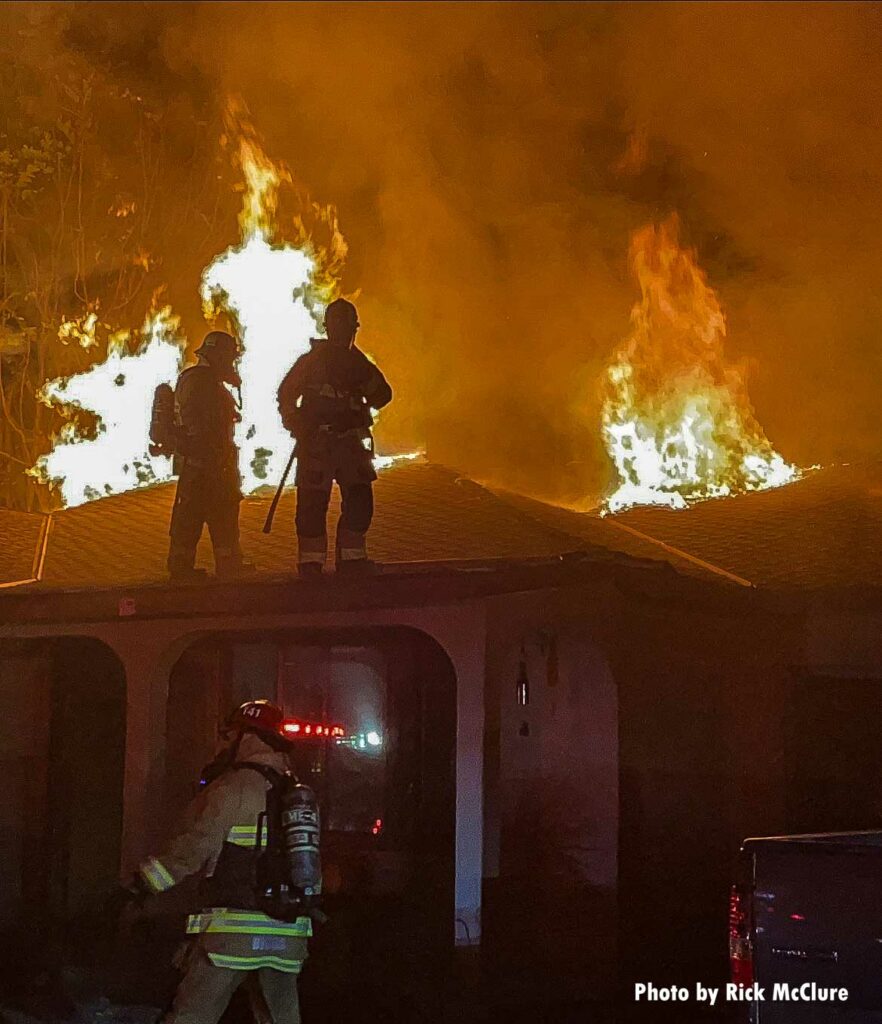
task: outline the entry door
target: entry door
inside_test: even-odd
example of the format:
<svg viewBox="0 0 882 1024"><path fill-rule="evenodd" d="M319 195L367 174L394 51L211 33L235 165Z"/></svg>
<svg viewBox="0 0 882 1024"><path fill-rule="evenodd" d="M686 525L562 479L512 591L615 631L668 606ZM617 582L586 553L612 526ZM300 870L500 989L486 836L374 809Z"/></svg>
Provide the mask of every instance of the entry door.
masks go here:
<svg viewBox="0 0 882 1024"><path fill-rule="evenodd" d="M796 681L785 723L785 767L787 791L787 831L792 832L846 831L882 828L882 679L849 679L825 677L802 677Z"/></svg>

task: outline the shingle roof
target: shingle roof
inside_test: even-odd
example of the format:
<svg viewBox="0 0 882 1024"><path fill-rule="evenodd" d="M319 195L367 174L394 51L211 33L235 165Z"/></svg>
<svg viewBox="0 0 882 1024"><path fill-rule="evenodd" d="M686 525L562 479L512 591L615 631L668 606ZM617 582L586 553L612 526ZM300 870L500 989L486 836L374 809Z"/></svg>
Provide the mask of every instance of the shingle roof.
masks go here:
<svg viewBox="0 0 882 1024"><path fill-rule="evenodd" d="M633 565L633 559L651 559L656 566L670 563L683 572L714 577L650 544L641 544L601 520L507 495L498 495L447 469L423 463L405 463L382 472L376 486L376 513L369 540L371 556L383 563L424 563L538 559L579 551L600 559L619 558ZM169 521L175 486L168 484L112 496L53 514L40 589L66 589L127 587L165 582ZM293 522L295 502L294 490L285 491L270 536L261 533L272 493L260 493L243 500L240 518L243 550L261 576L272 577L294 570L295 546ZM26 536L13 533L20 528L18 513L0 513L0 548L20 547L22 565L0 566L10 579L28 578L38 534L25 515ZM210 545L205 535L199 548L199 563L211 567ZM333 499L330 522L335 523L339 510L339 499Z"/></svg>
<svg viewBox="0 0 882 1024"><path fill-rule="evenodd" d="M707 502L682 511L640 507L608 518L567 510L517 495L487 489L444 468L423 463L406 463L384 471L376 485L376 515L369 539L372 556L383 563L424 563L538 559L579 551L598 559L619 559L631 566L648 563L672 566L678 573L716 581L734 577L767 589L880 586L882 578L882 465L823 470L785 488ZM40 589L108 588L164 582L168 524L174 493L174 485L164 485L111 497L53 514ZM293 571L295 545L293 533L294 491L283 495L271 536L261 532L271 495L266 492L245 499L241 513L243 548L262 576L269 578ZM30 579L40 556L45 517L0 510L0 595L10 582ZM198 557L202 565L211 566L210 545L204 536ZM336 521L340 503L335 496L330 521Z"/></svg>
<svg viewBox="0 0 882 1024"><path fill-rule="evenodd" d="M637 536L614 516L602 517L598 514L579 512L506 492L497 492L507 503L543 525L563 533L583 547L602 550L640 562L663 562L670 565L680 573L706 579L725 579L729 575L715 566L702 564L701 559L677 553L655 540Z"/></svg>
<svg viewBox="0 0 882 1024"><path fill-rule="evenodd" d="M882 464L832 468L808 474L804 479L786 487L703 503L681 511L653 508L637 508L615 516L618 523L744 578L759 587L779 589L878 586L882 583Z"/></svg>

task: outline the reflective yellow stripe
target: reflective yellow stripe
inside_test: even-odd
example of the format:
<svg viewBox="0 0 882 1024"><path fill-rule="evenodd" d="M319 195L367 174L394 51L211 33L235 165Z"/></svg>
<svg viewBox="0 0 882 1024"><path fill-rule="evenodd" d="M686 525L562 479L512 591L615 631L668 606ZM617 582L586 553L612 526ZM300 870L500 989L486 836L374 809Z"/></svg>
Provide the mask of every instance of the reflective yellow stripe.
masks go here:
<svg viewBox="0 0 882 1024"><path fill-rule="evenodd" d="M256 825L247 825L233 826L229 831L226 837L226 841L234 845L253 848L256 844L257 840L257 826ZM264 826L262 830L262 835L265 840L266 831Z"/></svg>
<svg viewBox="0 0 882 1024"><path fill-rule="evenodd" d="M299 563L324 563L327 557L327 553L325 549L318 551L314 551L304 550L301 546L298 558Z"/></svg>
<svg viewBox="0 0 882 1024"><path fill-rule="evenodd" d="M252 925L246 926L241 924L213 922L203 932L212 934L237 934L260 935L278 935L304 938L309 937L309 932L305 927L278 921L278 924L289 924L286 928L275 927L271 925Z"/></svg>
<svg viewBox="0 0 882 1024"><path fill-rule="evenodd" d="M290 960L279 957L263 955L252 957L236 956L214 953L208 953L209 958L215 966L238 970L252 970L262 968L272 968L287 973L299 973L303 965L303 960Z"/></svg>
<svg viewBox="0 0 882 1024"><path fill-rule="evenodd" d="M366 560L366 550L365 546L360 548L340 548L339 555L341 561L347 561Z"/></svg>
<svg viewBox="0 0 882 1024"><path fill-rule="evenodd" d="M205 931L211 919L211 914L193 914L188 916L186 930L186 934L199 934Z"/></svg>
<svg viewBox="0 0 882 1024"><path fill-rule="evenodd" d="M175 885L175 879L171 874L159 861L154 858L149 858L141 867L140 871L142 876L150 888L155 892L163 892L169 889Z"/></svg>
<svg viewBox="0 0 882 1024"><path fill-rule="evenodd" d="M187 934L215 933L219 934L279 935L305 938L312 936L312 921L307 917L300 917L294 922L277 920L259 912L230 911L225 908L218 908L199 914L190 915L187 922Z"/></svg>

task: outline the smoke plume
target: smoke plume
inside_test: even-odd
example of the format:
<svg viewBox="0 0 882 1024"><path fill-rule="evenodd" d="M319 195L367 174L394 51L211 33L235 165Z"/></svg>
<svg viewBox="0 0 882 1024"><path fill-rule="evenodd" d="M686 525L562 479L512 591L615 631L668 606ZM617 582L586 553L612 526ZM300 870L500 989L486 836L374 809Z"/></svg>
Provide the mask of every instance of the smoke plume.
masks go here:
<svg viewBox="0 0 882 1024"><path fill-rule="evenodd" d="M127 85L181 97L180 145L203 145L206 162L219 160L215 137L196 121L215 117L229 95L242 96L273 160L284 160L317 201L335 203L350 252L342 290L357 294L364 346L384 368L397 393L379 428L381 450L427 444L430 456L480 478L559 500L577 500L606 488L609 474L599 430L601 370L624 335L637 288L626 267L630 232L675 212L728 316L730 357L747 362L750 393L758 421L784 458L802 464L875 457L882 446L879 406L882 231L878 182L882 160L882 9L872 4L813 4L801 14L792 4L370 3L62 4L59 44L108 63ZM198 334L198 272L218 250L216 240L194 237L186 252L166 256L173 301Z"/></svg>

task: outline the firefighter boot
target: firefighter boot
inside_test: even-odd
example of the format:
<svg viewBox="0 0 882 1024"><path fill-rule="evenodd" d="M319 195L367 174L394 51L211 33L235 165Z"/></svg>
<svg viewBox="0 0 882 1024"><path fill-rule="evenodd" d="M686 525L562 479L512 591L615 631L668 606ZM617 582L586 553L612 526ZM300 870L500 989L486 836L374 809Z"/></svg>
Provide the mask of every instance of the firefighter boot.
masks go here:
<svg viewBox="0 0 882 1024"><path fill-rule="evenodd" d="M216 556L215 572L216 578L220 580L229 580L252 576L258 571L253 563L243 561L240 554L232 556Z"/></svg>
<svg viewBox="0 0 882 1024"><path fill-rule="evenodd" d="M299 576L306 579L317 579L323 577L323 565L318 562L303 561L298 563L297 570Z"/></svg>
<svg viewBox="0 0 882 1024"><path fill-rule="evenodd" d="M170 580L175 583L188 583L204 581L207 577L207 571L203 569L198 569L194 567L196 553L194 545L178 545L172 544L169 553L167 564Z"/></svg>
<svg viewBox="0 0 882 1024"><path fill-rule="evenodd" d="M305 536L298 531L298 557L297 570L299 575L305 578L318 578L322 576L327 555L327 537L324 532L310 536ZM306 503L302 496L298 496L298 513ZM308 497L312 492L307 492Z"/></svg>

